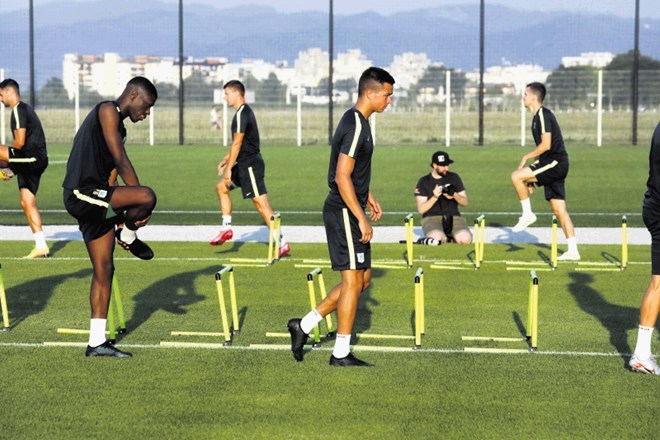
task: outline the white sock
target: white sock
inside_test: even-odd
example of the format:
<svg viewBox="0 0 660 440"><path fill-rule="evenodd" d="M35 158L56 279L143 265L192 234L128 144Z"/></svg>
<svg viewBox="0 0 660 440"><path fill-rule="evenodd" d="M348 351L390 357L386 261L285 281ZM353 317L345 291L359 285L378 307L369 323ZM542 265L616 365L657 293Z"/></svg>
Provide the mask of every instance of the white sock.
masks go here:
<svg viewBox="0 0 660 440"><path fill-rule="evenodd" d="M34 233L35 247L38 249L42 249L47 247L44 234L42 230L38 232Z"/></svg>
<svg viewBox="0 0 660 440"><path fill-rule="evenodd" d="M651 355L651 339L654 328L652 327L645 327L640 325L638 329L638 335L636 347L634 352L640 360L644 360L648 359Z"/></svg>
<svg viewBox="0 0 660 440"><path fill-rule="evenodd" d="M319 323L323 318L314 308L313 310L303 317L301 321L301 328L307 335L311 332L315 325Z"/></svg>
<svg viewBox="0 0 660 440"><path fill-rule="evenodd" d="M345 358L350 352L350 342L351 336L350 334L346 335L336 334L336 340L335 345L333 351L333 356L336 358Z"/></svg>
<svg viewBox="0 0 660 440"><path fill-rule="evenodd" d="M224 230L231 229L232 223L232 215L222 215L222 223L221 230Z"/></svg>
<svg viewBox="0 0 660 440"><path fill-rule="evenodd" d="M567 252L573 252L577 253L578 251L576 239L576 237L570 237L572 238L567 238L567 242L568 248Z"/></svg>
<svg viewBox="0 0 660 440"><path fill-rule="evenodd" d="M127 244L131 244L136 238L136 231L134 231L129 229L125 226L121 231L120 236L121 241Z"/></svg>
<svg viewBox="0 0 660 440"><path fill-rule="evenodd" d="M529 198L520 201L522 208L522 216L527 217L528 217L534 214L533 213L531 207L531 202Z"/></svg>
<svg viewBox="0 0 660 440"><path fill-rule="evenodd" d="M88 345L91 347L96 347L102 344L106 341L106 337L105 332L107 319L92 318L90 322L90 327L89 340Z"/></svg>

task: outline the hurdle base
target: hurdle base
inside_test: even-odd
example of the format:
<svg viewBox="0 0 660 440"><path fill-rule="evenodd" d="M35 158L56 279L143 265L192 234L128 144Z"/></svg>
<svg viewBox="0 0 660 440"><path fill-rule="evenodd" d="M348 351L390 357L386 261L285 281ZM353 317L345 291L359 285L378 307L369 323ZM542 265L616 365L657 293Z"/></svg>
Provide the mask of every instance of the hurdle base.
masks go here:
<svg viewBox="0 0 660 440"><path fill-rule="evenodd" d="M117 330L117 334L125 334L127 333L127 329L125 328L120 328L118 329Z"/></svg>
<svg viewBox="0 0 660 440"><path fill-rule="evenodd" d="M7 332L11 330L11 327L2 327L0 330L0 332Z"/></svg>
<svg viewBox="0 0 660 440"><path fill-rule="evenodd" d="M421 345L414 345L412 348L413 351L417 351L421 350Z"/></svg>

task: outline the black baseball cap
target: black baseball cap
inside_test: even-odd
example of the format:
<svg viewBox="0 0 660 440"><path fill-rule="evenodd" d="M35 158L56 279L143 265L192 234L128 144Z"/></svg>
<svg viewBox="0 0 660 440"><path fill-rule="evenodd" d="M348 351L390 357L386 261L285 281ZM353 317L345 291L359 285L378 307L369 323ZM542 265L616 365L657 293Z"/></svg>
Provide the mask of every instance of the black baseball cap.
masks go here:
<svg viewBox="0 0 660 440"><path fill-rule="evenodd" d="M432 156L432 164L434 164L442 166L448 165L454 162L454 161L450 159L449 154L443 151L436 151Z"/></svg>

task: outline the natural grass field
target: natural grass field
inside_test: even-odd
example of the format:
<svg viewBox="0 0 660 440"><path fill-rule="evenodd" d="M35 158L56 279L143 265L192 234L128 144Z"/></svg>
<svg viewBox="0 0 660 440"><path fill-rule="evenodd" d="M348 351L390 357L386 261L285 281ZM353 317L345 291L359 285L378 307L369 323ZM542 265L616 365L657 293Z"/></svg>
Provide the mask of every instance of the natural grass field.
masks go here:
<svg viewBox="0 0 660 440"><path fill-rule="evenodd" d="M2 437L14 439L129 438L261 438L265 439L378 438L654 438L658 427L657 378L628 372L624 365L635 342L639 301L648 276L648 246L631 246L629 267L624 271L578 271L575 263L565 264L548 273L539 255L549 255L547 245L486 245L486 259L480 270L443 271L430 269L430 262L440 259L468 261L469 247L447 246L417 250L418 266L425 268L426 330L421 351L396 353L364 351L365 345L411 346L411 341L357 339L354 351L377 366L370 369L334 369L327 365L333 341L307 354L303 363L295 363L289 351L249 349L250 344L284 344L287 340L265 338L266 331L285 331L286 320L309 311L305 278L308 268L296 268L303 258L326 258L325 245L295 245L293 256L268 267L235 267L235 274L242 332L226 350L159 348L160 341L222 342L218 338L170 336L172 330L220 331L214 272L231 258L262 256L265 244L249 244L217 249L201 243L153 243L157 258L145 263L116 250L116 267L125 307L128 332L117 342L135 355L129 360L84 358L82 347L43 347L45 341L86 342L86 336L57 335L57 327L87 328L88 322L88 292L90 268L81 242L58 242L52 258L39 261L20 260L26 242L4 242L2 266L13 329L0 335L2 408ZM356 332L413 335L413 269L374 269L373 286L361 296ZM461 335L517 336L526 318L528 270L536 267L540 279L539 352L535 354L473 354L461 352L465 346L525 348L525 343L463 343ZM581 246L583 260L603 262L606 254L618 255L618 246ZM374 245L373 255L380 260L402 260L403 245ZM523 271L506 271L505 260L537 261ZM327 288L338 281L337 275L325 270Z"/></svg>
<svg viewBox="0 0 660 440"><path fill-rule="evenodd" d="M242 328L230 350L160 348L160 341L214 341L210 338L171 337L172 330L220 331L214 273L233 257L264 257L265 243L239 243L214 249L204 243L152 243L157 258L145 263L116 250L116 268L125 305L128 333L120 338L119 345L135 354L130 360L84 358L83 348L43 347L44 341L85 342L87 337L58 335L57 327L89 327L88 294L91 270L82 242L51 242L52 259L22 261L30 242L2 241L0 258L13 330L0 334L0 438L16 439L127 438L261 438L265 439L440 438L657 438L657 378L629 372L624 366L636 340L639 304L649 276L649 246L630 246L630 266L624 271L581 270L575 263L562 264L556 271L545 271L548 245L487 244L481 270L431 270L431 261L468 261L469 246L415 247L417 265L425 269L426 331L421 352L390 353L365 351L367 345L411 346L411 341L354 340L357 355L376 364L375 369L334 369L327 366L332 341L306 355L304 363L296 363L288 351L249 349L250 344L286 344L287 340L265 338L266 331L285 332L286 320L309 311L305 281L308 268L294 267L305 259L327 259L327 250L324 244L294 244L292 255L270 267L237 267L235 272ZM648 145L637 147L570 147L571 171L567 186L570 209L577 227L620 226L620 214L628 213L630 226L642 227L640 212L648 164ZM209 224L218 222L215 168L225 149L208 146L131 146L129 133L129 151L142 182L154 187L160 200L152 221L156 224ZM320 213L326 190L328 147L264 146L270 201L287 225L321 224ZM508 178L524 150L519 147L463 147L449 149L471 197L465 216L487 213L488 225L512 225L520 210ZM372 188L386 212L381 224L401 226L404 213L414 211L413 189L418 177L427 172L430 156L439 146L378 146L375 154ZM413 335L413 269L374 269L372 287L362 295L356 332ZM539 352L535 354L473 354L463 352L462 335L518 336L526 320L529 269L537 269L540 281ZM62 208L60 187L69 146L51 145L51 165L44 176L39 198L46 225L73 223ZM23 224L14 181L0 183L1 224ZM620 247L581 244L582 260L603 263L618 257ZM403 244L373 244L375 260L403 261ZM259 224L250 202L240 201L237 193L235 224ZM542 225L551 223L548 204L536 193L532 202ZM507 270L506 260L537 262L521 271ZM339 281L337 274L324 270L327 289ZM526 348L523 342L480 346Z"/></svg>

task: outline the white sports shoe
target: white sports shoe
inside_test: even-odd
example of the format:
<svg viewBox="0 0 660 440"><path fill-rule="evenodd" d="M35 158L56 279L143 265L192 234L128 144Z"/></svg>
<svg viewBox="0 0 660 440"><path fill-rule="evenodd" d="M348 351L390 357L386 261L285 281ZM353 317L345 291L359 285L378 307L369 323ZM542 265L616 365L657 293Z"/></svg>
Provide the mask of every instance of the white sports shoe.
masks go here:
<svg viewBox="0 0 660 440"><path fill-rule="evenodd" d="M518 223L512 228L512 232L520 232L524 231L527 227L534 223L537 219L536 215L532 213L530 216L524 215L520 217Z"/></svg>
<svg viewBox="0 0 660 440"><path fill-rule="evenodd" d="M568 251L557 257L558 262L559 261L578 261L581 259L580 255L578 251Z"/></svg>
<svg viewBox="0 0 660 440"><path fill-rule="evenodd" d="M13 171L9 168L0 168L0 180L7 180L11 179L14 175Z"/></svg>
<svg viewBox="0 0 660 440"><path fill-rule="evenodd" d="M652 355L646 360L640 360L634 353L629 362L629 365L632 371L634 371L653 375L660 376L660 368Z"/></svg>

